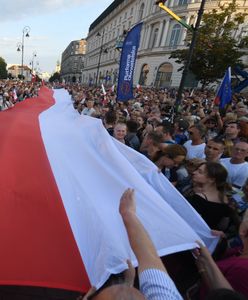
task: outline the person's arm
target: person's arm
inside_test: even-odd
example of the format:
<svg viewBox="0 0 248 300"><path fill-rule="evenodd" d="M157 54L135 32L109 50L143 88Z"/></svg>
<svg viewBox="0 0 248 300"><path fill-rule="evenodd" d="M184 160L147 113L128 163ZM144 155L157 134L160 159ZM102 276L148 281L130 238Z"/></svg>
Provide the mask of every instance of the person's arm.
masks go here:
<svg viewBox="0 0 248 300"><path fill-rule="evenodd" d="M207 248L202 245L201 243L197 242L198 243L200 248L195 252L196 256L196 264L199 272L202 278L209 289L218 289L223 288L233 290L233 289L218 267L212 257Z"/></svg>
<svg viewBox="0 0 248 300"><path fill-rule="evenodd" d="M119 211L122 217L124 224L126 228L130 244L133 251L136 256L139 266L138 265L138 271L140 275L144 270L149 269L158 269L162 271L167 272L161 260L158 255L156 250L148 234L142 224L137 217L136 212L136 207L135 203L134 190L128 188L123 194L121 198L120 203Z"/></svg>

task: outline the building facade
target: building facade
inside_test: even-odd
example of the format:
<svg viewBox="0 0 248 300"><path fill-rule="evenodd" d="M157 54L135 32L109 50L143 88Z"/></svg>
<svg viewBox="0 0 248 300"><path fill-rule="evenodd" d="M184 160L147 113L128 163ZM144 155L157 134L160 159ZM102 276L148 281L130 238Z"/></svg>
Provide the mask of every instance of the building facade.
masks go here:
<svg viewBox="0 0 248 300"><path fill-rule="evenodd" d="M10 73L13 78L17 78L23 74L24 78L28 81L31 80L32 76L31 75L31 70L28 66L24 65L23 67L20 65L12 65L7 68L8 75Z"/></svg>
<svg viewBox="0 0 248 300"><path fill-rule="evenodd" d="M87 40L84 39L80 40L76 40L71 42L62 54L61 65L60 73L61 75L61 79L65 81L66 82L82 82L82 73L84 66L84 58L86 50L86 41Z"/></svg>
<svg viewBox="0 0 248 300"><path fill-rule="evenodd" d="M172 51L186 47L185 40L187 30L156 5L153 5L155 1L135 0L115 0L90 26L87 38L87 48L85 58L85 63L82 75L82 82L85 84L98 84L112 85L117 83L120 57L120 50L119 46L123 40L126 32L139 22L143 22L140 44L137 57L134 78L134 85L139 84L146 86L161 88L162 87L178 87L182 74L178 70L181 66L176 63L175 60L169 58ZM169 0L165 3L170 9L191 25L195 24L201 0ZM218 7L219 1L206 0L205 11ZM197 85L194 77L189 75L187 86L193 86ZM248 1L238 1L242 10L248 9ZM243 29L241 29L234 34L239 35Z"/></svg>

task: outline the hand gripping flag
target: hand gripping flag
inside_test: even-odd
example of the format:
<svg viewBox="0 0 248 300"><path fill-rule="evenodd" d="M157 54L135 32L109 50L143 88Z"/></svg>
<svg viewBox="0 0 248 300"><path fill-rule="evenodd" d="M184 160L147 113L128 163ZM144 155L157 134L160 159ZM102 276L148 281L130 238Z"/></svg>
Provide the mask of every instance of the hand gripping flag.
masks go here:
<svg viewBox="0 0 248 300"><path fill-rule="evenodd" d="M232 99L231 79L231 67L227 67L229 68L227 69L224 77L218 90L217 96L216 97L214 101L214 103L220 107L222 109L224 109L226 105L230 103Z"/></svg>
<svg viewBox="0 0 248 300"><path fill-rule="evenodd" d="M72 106L71 98L65 89L54 90L54 96L50 90L43 86L36 100L28 99L16 105L10 110L0 112L0 170L0 229L1 241L0 254L1 260L0 285L24 285L57 288L85 292L92 285L99 287L113 274L119 273L128 267L125 261L129 258L137 266L136 259L130 247L124 225L119 213L119 199L126 188L131 187L135 189L137 201L137 214L153 241L160 256L197 247L195 240L202 240L212 251L216 244L216 238L212 237L208 226L182 196L157 169L155 165L144 156L111 137L103 126L101 120L79 114Z"/></svg>

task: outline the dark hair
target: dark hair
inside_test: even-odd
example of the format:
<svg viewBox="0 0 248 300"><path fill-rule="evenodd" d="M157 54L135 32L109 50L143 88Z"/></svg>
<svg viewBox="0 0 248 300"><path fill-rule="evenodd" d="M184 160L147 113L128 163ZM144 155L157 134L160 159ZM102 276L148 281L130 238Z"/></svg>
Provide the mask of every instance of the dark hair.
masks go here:
<svg viewBox="0 0 248 300"><path fill-rule="evenodd" d="M136 133L138 129L138 123L136 121L130 120L126 122L127 127L128 131L132 133Z"/></svg>
<svg viewBox="0 0 248 300"><path fill-rule="evenodd" d="M224 197L224 193L228 186L227 181L228 172L227 171L224 166L223 167L220 163L214 162L205 162L201 164L197 167L197 170L200 166L205 165L206 167L207 176L210 178L215 180L216 187L220 194L220 199L223 203Z"/></svg>
<svg viewBox="0 0 248 300"><path fill-rule="evenodd" d="M216 136L216 137L213 138L208 141L211 141L215 143L220 144L224 147L225 147L224 139Z"/></svg>
<svg viewBox="0 0 248 300"><path fill-rule="evenodd" d="M116 114L114 111L108 111L105 115L105 116L104 118L106 123L109 124L115 124L117 119Z"/></svg>
<svg viewBox="0 0 248 300"><path fill-rule="evenodd" d="M173 145L168 145L163 151L164 155L168 156L171 159L173 159L177 157L178 156L185 156L186 158L187 152L186 148L181 145L175 144Z"/></svg>
<svg viewBox="0 0 248 300"><path fill-rule="evenodd" d="M246 297L233 290L223 288L219 288L219 289L212 290L206 297L205 299L208 300L245 300L246 298Z"/></svg>
<svg viewBox="0 0 248 300"><path fill-rule="evenodd" d="M151 139L153 142L153 144L157 145L163 142L163 135L160 133L153 131L152 131L147 134L147 138Z"/></svg>

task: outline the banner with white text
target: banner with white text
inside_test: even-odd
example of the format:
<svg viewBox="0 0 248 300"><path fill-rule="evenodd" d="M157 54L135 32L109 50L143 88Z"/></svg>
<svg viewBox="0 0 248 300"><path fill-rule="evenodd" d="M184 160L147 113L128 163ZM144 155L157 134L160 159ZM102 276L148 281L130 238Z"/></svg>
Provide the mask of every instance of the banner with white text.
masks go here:
<svg viewBox="0 0 248 300"><path fill-rule="evenodd" d="M138 47L139 49L140 36L142 25L144 23L139 23L130 30L127 35L124 41L121 55L120 64L118 83L117 90L117 101L126 101L133 98L133 77Z"/></svg>

